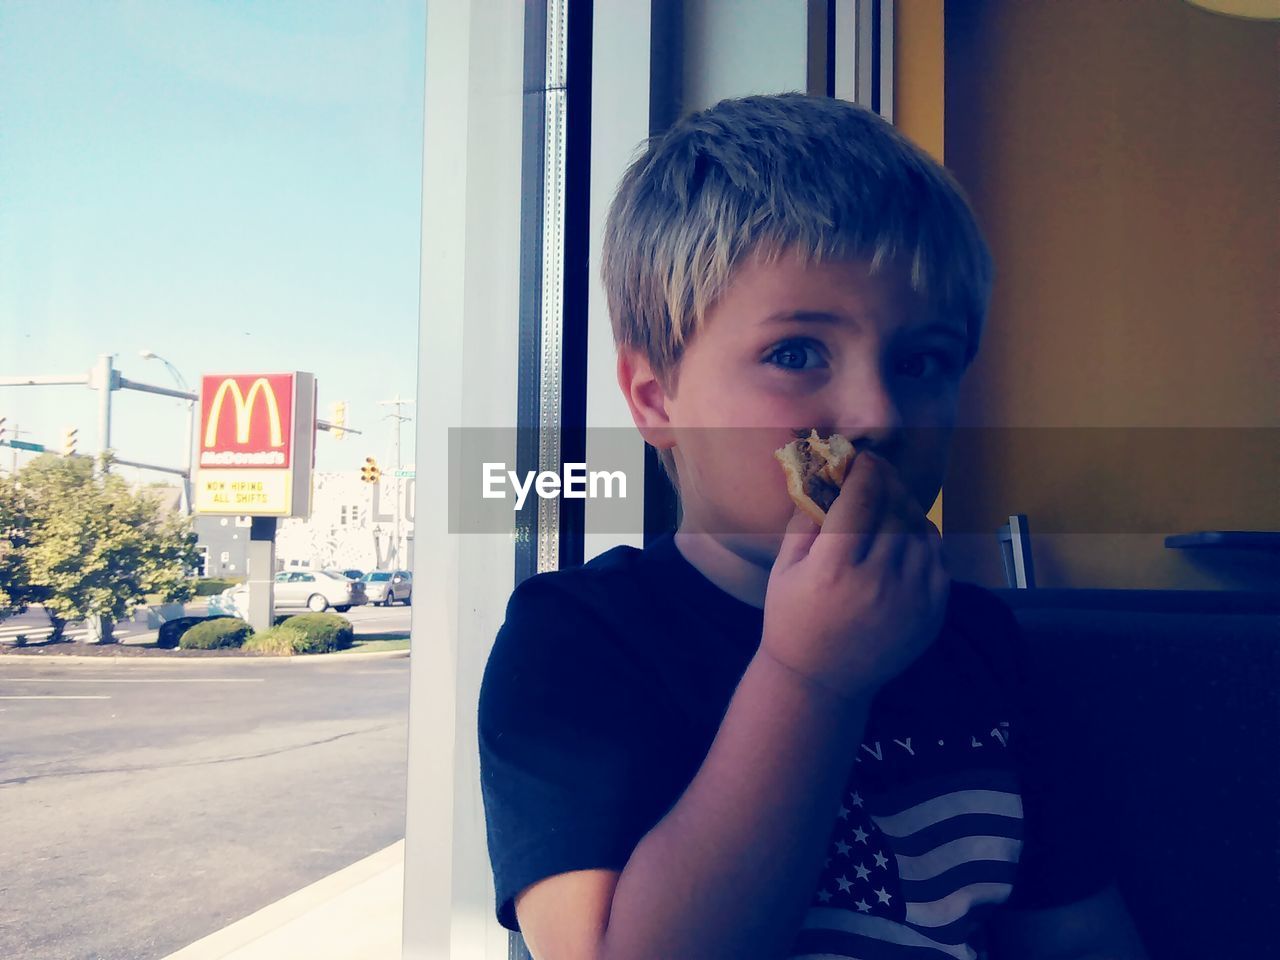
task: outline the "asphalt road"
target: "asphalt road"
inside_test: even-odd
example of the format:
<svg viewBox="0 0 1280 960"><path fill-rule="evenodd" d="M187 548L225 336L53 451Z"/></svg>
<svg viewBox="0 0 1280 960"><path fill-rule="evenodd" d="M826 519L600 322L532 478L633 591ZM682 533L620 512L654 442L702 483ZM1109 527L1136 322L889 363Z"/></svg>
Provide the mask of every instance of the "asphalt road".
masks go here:
<svg viewBox="0 0 1280 960"><path fill-rule="evenodd" d="M0 661L0 957L10 960L156 960L398 840L404 835L408 659L297 662L205 660L197 664L65 664L25 658Z"/></svg>

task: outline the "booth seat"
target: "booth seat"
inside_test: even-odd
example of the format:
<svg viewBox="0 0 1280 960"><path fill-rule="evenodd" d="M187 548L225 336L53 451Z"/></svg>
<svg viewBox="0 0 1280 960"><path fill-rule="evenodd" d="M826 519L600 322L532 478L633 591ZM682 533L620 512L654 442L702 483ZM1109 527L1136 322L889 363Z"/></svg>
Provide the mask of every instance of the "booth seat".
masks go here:
<svg viewBox="0 0 1280 960"><path fill-rule="evenodd" d="M999 589L994 591L1012 608L1031 647L1031 681L1056 717L1054 735L1105 778L1120 888L1153 960L1203 960L1280 957L1280 928L1274 911L1280 900L1280 594L1197 591Z"/></svg>

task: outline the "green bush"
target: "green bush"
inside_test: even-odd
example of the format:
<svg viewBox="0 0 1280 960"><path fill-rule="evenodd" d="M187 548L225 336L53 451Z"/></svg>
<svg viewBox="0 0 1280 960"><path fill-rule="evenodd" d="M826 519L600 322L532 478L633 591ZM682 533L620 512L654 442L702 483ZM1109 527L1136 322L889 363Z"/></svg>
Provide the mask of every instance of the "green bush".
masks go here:
<svg viewBox="0 0 1280 960"><path fill-rule="evenodd" d="M156 645L161 648L173 649L178 647L182 636L193 627L210 619L217 619L224 618L223 614L210 618L191 616L186 616L167 621L160 625Z"/></svg>
<svg viewBox="0 0 1280 960"><path fill-rule="evenodd" d="M211 649L241 646L253 632L249 624L237 618L229 617L219 617L196 624L180 636L179 644L182 649Z"/></svg>
<svg viewBox="0 0 1280 960"><path fill-rule="evenodd" d="M281 629L288 629L300 632L304 638L302 645L294 645L294 653L326 653L351 647L353 640L353 629L349 620L342 616L330 613L307 613L290 617L282 624Z"/></svg>
<svg viewBox="0 0 1280 960"><path fill-rule="evenodd" d="M307 653L310 642L306 633L301 629L281 625L251 636L245 640L242 649L248 652L277 656L290 656L296 653Z"/></svg>
<svg viewBox="0 0 1280 960"><path fill-rule="evenodd" d="M220 594L225 590L243 583L243 578L202 578L195 581L195 597L206 597Z"/></svg>

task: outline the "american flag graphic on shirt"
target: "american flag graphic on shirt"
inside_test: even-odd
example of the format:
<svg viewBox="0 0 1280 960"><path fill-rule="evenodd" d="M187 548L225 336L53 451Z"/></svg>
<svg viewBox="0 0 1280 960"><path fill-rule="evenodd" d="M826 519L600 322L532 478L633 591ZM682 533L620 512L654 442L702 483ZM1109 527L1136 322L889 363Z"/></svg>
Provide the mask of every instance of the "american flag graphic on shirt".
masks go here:
<svg viewBox="0 0 1280 960"><path fill-rule="evenodd" d="M981 960L985 955L982 928L986 915L1010 896L1023 842L1023 807L1016 777L1005 756L983 756L983 764L914 779L878 792L858 768L843 797L815 896L789 954L790 960L942 960ZM1007 724L1001 723L997 743L973 742L976 747L993 746L1002 755Z"/></svg>

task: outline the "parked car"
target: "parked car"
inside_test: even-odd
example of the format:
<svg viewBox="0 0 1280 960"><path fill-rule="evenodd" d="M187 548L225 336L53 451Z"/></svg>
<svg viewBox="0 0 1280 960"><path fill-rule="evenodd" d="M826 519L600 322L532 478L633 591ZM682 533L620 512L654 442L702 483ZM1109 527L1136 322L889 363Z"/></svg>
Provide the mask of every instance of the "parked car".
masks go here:
<svg viewBox="0 0 1280 960"><path fill-rule="evenodd" d="M336 571L299 570L282 572L276 575L274 585L274 604L276 609L305 609L321 613L331 607L337 612L345 613L353 606L369 603L364 582L351 580ZM248 585L241 585L224 592L222 602L219 607L227 612L239 611L233 615L243 616L248 608Z"/></svg>
<svg viewBox="0 0 1280 960"><path fill-rule="evenodd" d="M222 616L229 616L247 619L247 588L243 585L233 587L228 587L219 594L209 597L208 602L208 613L209 617Z"/></svg>
<svg viewBox="0 0 1280 960"><path fill-rule="evenodd" d="M353 568L328 571L338 573L352 580L362 580L365 571Z"/></svg>
<svg viewBox="0 0 1280 960"><path fill-rule="evenodd" d="M412 603L412 574L407 571L378 571L367 573L363 578L363 584L369 602L388 606L396 602L403 602L406 606Z"/></svg>

